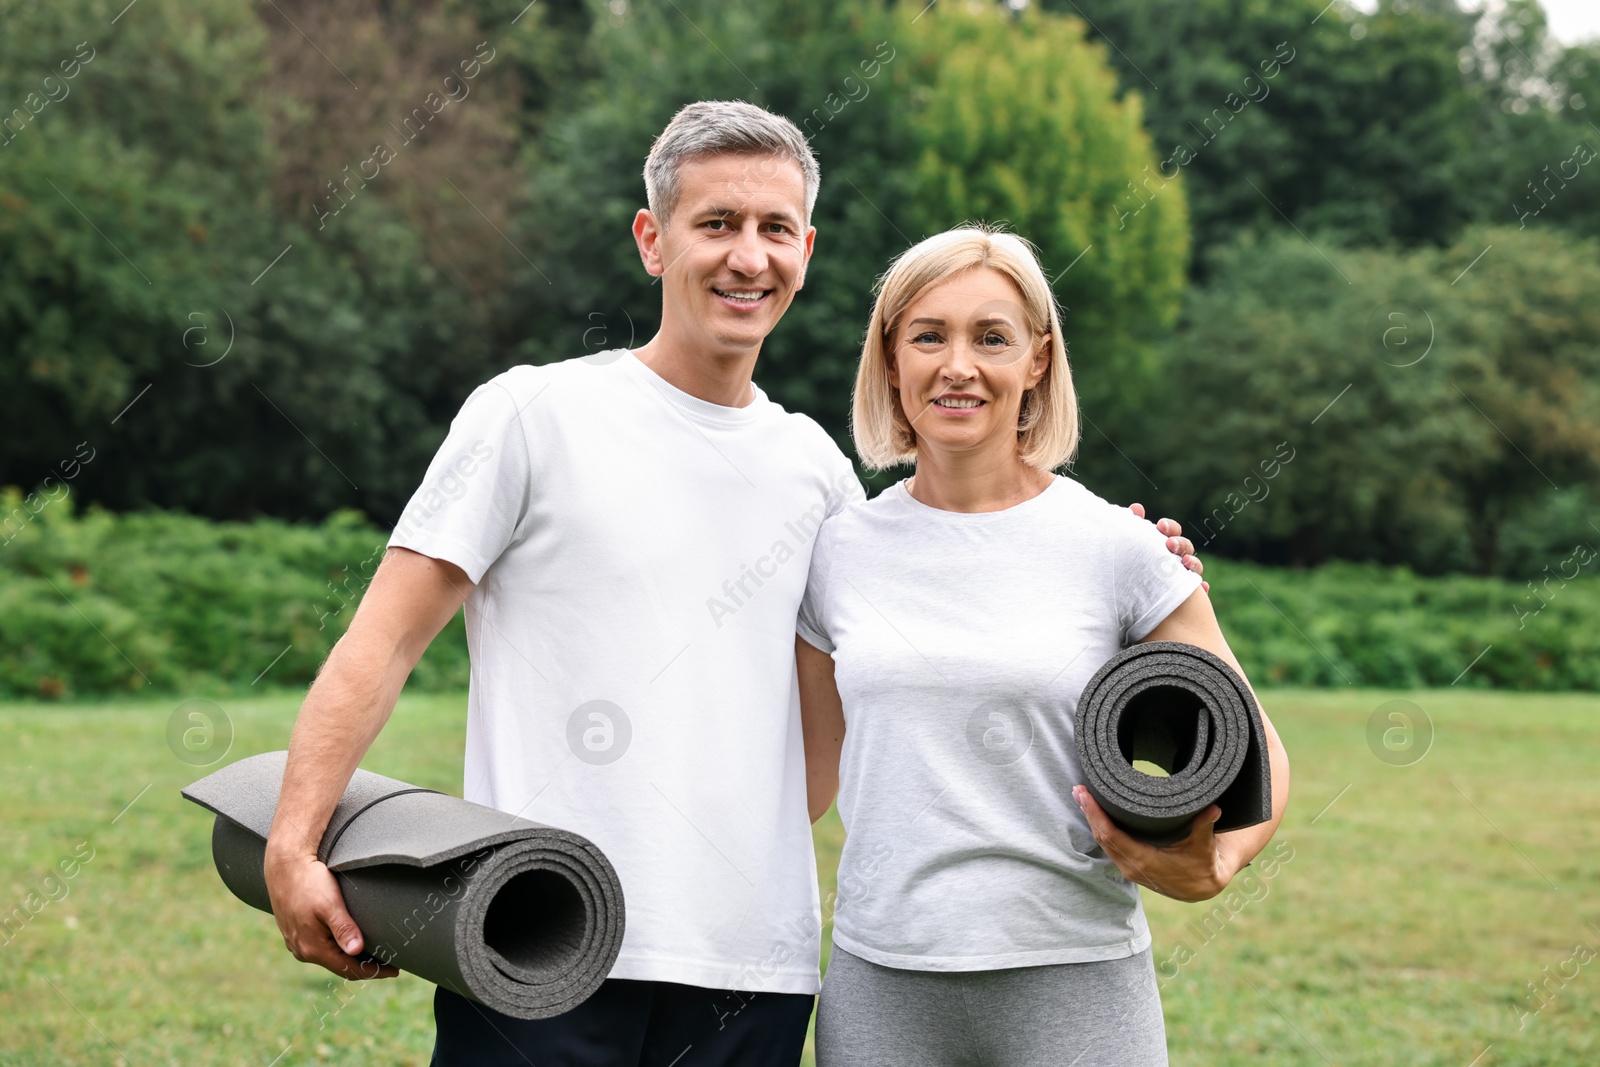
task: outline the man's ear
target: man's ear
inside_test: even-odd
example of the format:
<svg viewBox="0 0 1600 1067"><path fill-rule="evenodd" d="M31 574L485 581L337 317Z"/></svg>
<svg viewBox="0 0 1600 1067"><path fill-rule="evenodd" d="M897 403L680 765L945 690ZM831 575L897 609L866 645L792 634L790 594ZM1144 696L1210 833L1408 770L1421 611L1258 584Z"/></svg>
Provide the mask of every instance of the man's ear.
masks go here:
<svg viewBox="0 0 1600 1067"><path fill-rule="evenodd" d="M816 232L815 227L809 227L803 239L804 255L801 269L795 287L797 291L803 288L809 263L813 250Z"/></svg>
<svg viewBox="0 0 1600 1067"><path fill-rule="evenodd" d="M661 249L661 238L665 228L661 226L652 212L647 209L641 209L636 213L632 229L642 262L648 274L654 277L660 277L666 272Z"/></svg>

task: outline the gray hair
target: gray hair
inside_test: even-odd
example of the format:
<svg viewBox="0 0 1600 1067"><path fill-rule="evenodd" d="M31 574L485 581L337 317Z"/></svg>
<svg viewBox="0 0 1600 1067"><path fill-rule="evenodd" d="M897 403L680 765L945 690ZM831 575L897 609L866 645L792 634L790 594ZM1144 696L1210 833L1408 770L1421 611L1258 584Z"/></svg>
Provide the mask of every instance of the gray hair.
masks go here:
<svg viewBox="0 0 1600 1067"><path fill-rule="evenodd" d="M700 101L682 107L654 142L645 163L644 174L649 208L664 227L680 196L679 175L683 162L719 154L772 154L790 158L802 168L805 194L805 222L808 226L820 185L820 167L805 137L790 120L744 101Z"/></svg>

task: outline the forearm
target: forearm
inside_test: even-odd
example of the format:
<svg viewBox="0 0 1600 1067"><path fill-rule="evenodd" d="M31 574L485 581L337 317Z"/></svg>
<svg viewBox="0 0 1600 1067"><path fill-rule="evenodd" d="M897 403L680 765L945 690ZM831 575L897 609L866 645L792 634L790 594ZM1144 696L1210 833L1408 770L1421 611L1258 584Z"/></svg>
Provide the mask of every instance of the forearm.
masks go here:
<svg viewBox="0 0 1600 1067"><path fill-rule="evenodd" d="M1274 835L1285 813L1289 793L1290 773L1288 757L1275 729L1263 711L1264 731L1267 735L1272 792L1272 816L1267 822L1217 835L1217 845L1224 858L1226 878L1230 879L1264 849Z"/></svg>
<svg viewBox="0 0 1600 1067"><path fill-rule="evenodd" d="M335 646L310 689L294 725L279 803L269 836L268 853L275 856L314 856L326 826L356 767L388 719L412 666L380 641L352 632L345 635Z"/></svg>
<svg viewBox="0 0 1600 1067"><path fill-rule="evenodd" d="M837 796L838 781L836 775L829 779L820 774L814 774L808 771L807 782L809 820L814 824L824 816Z"/></svg>
<svg viewBox="0 0 1600 1067"><path fill-rule="evenodd" d="M1290 770L1288 756L1264 706L1222 633L1207 595L1197 591L1145 637L1144 641L1176 641L1191 644L1210 651L1230 667L1245 685L1260 712L1271 776L1271 818L1264 823L1215 835L1215 850L1202 883L1211 883L1217 892L1267 845L1282 819L1289 798ZM1207 893L1193 899L1203 899L1212 894Z"/></svg>
<svg viewBox="0 0 1600 1067"><path fill-rule="evenodd" d="M837 796L839 781L838 772L842 738L834 731L815 722L813 716L806 719L805 742L806 774L809 819L814 824L825 815Z"/></svg>
<svg viewBox="0 0 1600 1067"><path fill-rule="evenodd" d="M845 725L841 702L834 676L834 665L830 655L815 648L802 638L796 637L797 670L808 799L809 818L813 824L824 815L836 797L839 783L839 769Z"/></svg>

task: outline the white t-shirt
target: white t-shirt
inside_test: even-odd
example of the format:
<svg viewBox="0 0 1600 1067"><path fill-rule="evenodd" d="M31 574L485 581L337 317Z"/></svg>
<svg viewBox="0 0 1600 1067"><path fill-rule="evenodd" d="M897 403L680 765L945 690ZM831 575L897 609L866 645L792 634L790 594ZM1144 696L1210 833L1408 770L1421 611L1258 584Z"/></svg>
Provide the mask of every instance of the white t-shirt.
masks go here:
<svg viewBox="0 0 1600 1067"><path fill-rule="evenodd" d="M1147 635L1200 585L1200 577L1184 568L1152 524L1059 475L1037 496L999 512L959 513L929 507L908 494L904 482L826 522L819 536L798 629L808 642L832 654L846 722L838 804L848 835L840 861L833 943L879 965L928 971L969 971L1122 958L1142 951L1151 941L1139 894L1095 842L1070 788L1082 780L1074 745L1073 714L1086 681L1117 651Z"/></svg>
<svg viewBox="0 0 1600 1067"><path fill-rule="evenodd" d="M612 977L756 991L817 992L820 916L808 812L794 660L795 622L817 528L827 515L864 496L848 460L811 418L787 413L758 389L745 407L718 406L678 390L624 349L550 365L514 367L479 387L466 401L388 543L455 563L477 584L465 610L471 667L464 777L465 798L584 835L602 849L617 869L626 903L625 938Z"/></svg>

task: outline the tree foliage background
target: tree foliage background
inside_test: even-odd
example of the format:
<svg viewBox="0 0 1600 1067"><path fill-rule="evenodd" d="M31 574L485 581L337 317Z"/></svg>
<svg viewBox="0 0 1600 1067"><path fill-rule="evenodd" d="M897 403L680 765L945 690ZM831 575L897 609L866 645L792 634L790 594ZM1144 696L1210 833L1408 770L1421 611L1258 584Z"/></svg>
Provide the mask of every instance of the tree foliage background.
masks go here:
<svg viewBox="0 0 1600 1067"><path fill-rule="evenodd" d="M824 166L809 284L764 349L757 380L782 404L815 416L850 452L845 413L873 281L907 244L971 218L1004 223L1035 242L1062 304L1087 429L1073 474L1110 499L1138 499L1186 523L1209 553L1298 565L1339 558L1529 577L1596 535L1600 246L1600 46L1552 42L1536 0L1471 14L1448 0L1383 0L1372 14L1312 0L1048 0L1029 6L770 0L742 4L487 0L354 0L346 4L0 0L0 415L0 482L31 490L34 512L52 483L110 509L169 508L214 518L314 520L353 506L385 526L396 518L463 397L502 368L645 342L656 326L659 299L628 237L650 141L681 104L704 98L748 98L800 123Z"/></svg>

